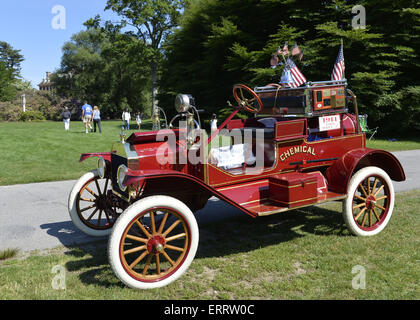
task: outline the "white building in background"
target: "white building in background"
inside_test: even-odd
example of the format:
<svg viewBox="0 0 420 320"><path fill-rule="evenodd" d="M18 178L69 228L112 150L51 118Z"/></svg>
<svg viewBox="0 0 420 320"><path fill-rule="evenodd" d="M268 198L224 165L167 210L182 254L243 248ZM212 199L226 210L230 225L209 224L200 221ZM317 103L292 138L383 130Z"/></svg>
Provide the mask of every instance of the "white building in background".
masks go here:
<svg viewBox="0 0 420 320"><path fill-rule="evenodd" d="M51 76L51 72L46 72L46 78L42 80L43 81L39 84L38 85L40 91L47 91L53 93L55 89L53 81L52 83L50 78Z"/></svg>

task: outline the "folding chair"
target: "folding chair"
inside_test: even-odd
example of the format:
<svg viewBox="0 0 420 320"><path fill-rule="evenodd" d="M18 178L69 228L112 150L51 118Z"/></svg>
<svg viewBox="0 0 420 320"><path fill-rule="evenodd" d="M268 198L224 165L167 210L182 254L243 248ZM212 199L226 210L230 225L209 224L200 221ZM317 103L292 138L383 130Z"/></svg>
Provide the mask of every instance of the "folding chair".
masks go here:
<svg viewBox="0 0 420 320"><path fill-rule="evenodd" d="M367 121L368 115L366 114L362 115L359 115L360 126L363 133L367 134L365 135L370 135L369 139L370 141L377 132L379 127L378 127L371 129L368 126Z"/></svg>

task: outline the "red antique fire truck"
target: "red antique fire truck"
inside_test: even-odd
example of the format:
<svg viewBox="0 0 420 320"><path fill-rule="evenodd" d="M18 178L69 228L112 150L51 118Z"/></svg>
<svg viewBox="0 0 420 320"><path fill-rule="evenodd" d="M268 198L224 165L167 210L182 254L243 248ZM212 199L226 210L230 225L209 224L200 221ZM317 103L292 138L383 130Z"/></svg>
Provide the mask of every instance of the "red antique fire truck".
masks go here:
<svg viewBox="0 0 420 320"><path fill-rule="evenodd" d="M83 232L92 236L110 235L108 248L111 267L121 281L132 288L145 289L161 287L179 278L190 265L197 251L199 232L194 212L204 207L209 199L214 196L232 205L253 218L275 214L302 207L333 201L343 201L343 218L350 232L358 236L372 236L382 231L390 220L394 205L394 190L392 181L405 181L404 170L395 156L385 151L366 148L366 138L360 127L356 96L348 89L346 80L336 81L308 82L299 88L286 88L276 84L270 84L252 89L242 84L235 85L233 91L237 105L230 116L208 137L200 129L200 118L193 96L180 94L176 97L177 120L185 117L185 126L175 127L176 120L165 130L146 132L136 132L126 139L121 134L121 141L113 144L110 152L83 154L80 161L98 156L98 168L80 177L69 195L69 210L72 221ZM229 137L227 145L220 146L214 143L223 134ZM235 117L240 110L248 110L249 117L245 119Z"/></svg>

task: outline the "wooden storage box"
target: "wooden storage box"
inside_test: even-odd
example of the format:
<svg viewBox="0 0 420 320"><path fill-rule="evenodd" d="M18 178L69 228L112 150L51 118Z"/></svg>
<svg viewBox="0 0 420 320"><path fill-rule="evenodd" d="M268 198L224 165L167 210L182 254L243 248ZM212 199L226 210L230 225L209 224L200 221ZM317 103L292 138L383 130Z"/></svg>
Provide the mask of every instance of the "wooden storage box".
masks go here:
<svg viewBox="0 0 420 320"><path fill-rule="evenodd" d="M269 179L269 199L285 207L292 208L310 204L317 201L317 176L296 172L290 173L272 176Z"/></svg>

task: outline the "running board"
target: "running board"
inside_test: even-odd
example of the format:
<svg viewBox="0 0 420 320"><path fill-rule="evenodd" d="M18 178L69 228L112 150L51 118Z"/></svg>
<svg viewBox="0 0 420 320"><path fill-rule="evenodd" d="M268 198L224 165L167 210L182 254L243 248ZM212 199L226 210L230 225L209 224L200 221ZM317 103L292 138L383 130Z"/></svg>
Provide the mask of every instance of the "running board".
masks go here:
<svg viewBox="0 0 420 320"><path fill-rule="evenodd" d="M254 213L258 216L262 217L263 216L267 216L296 209L311 206L333 201L338 201L347 198L347 195L339 194L331 192L326 192L328 193L322 195L318 197L318 200L313 203L295 207L291 208L283 206L270 199L263 199L259 204L255 204L249 207L245 206L248 210Z"/></svg>

